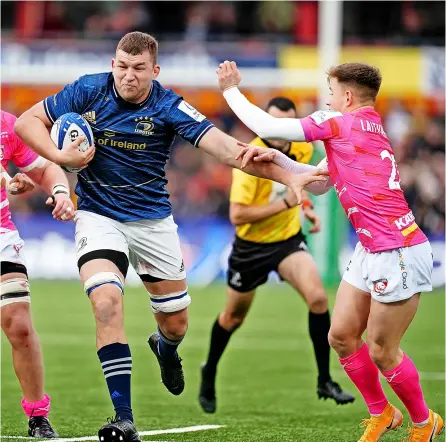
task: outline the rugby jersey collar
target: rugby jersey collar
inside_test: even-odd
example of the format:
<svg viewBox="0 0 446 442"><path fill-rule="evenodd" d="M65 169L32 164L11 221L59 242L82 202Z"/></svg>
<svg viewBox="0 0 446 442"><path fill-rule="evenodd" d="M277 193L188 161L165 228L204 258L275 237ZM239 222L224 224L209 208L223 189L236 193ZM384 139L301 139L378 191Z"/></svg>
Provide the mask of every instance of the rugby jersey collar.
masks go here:
<svg viewBox="0 0 446 442"><path fill-rule="evenodd" d="M147 97L143 102L139 103L132 103L125 100L121 97L116 89L114 81L113 75L111 75L111 84L112 82L111 89L112 95L115 100L120 107L123 107L129 109L133 109L135 110L143 108L149 101L152 95L152 94L154 87L153 81L152 83L150 91Z"/></svg>

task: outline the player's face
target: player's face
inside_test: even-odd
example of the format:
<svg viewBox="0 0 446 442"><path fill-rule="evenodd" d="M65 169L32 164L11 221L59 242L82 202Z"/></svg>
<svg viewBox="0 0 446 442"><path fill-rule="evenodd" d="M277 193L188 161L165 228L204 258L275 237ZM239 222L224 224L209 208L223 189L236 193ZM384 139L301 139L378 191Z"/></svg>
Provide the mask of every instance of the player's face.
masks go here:
<svg viewBox="0 0 446 442"><path fill-rule="evenodd" d="M296 118L297 116L296 111L293 109L286 111L281 110L275 106L271 106L268 110L269 114L276 118ZM289 141L277 140L268 140L268 143L273 147L281 151L286 150L290 144Z"/></svg>
<svg viewBox="0 0 446 442"><path fill-rule="evenodd" d="M160 69L159 65L154 65L152 57L149 51L144 51L142 54L132 55L121 50L116 51L116 59L112 59L112 68L115 85L120 96L125 100L134 103L139 103L145 100L150 91L152 81L158 76Z"/></svg>
<svg viewBox="0 0 446 442"><path fill-rule="evenodd" d="M338 82L337 78L329 78L329 95L326 101L326 104L330 110L337 111L343 113L348 112L349 109L352 103L352 92L344 85Z"/></svg>

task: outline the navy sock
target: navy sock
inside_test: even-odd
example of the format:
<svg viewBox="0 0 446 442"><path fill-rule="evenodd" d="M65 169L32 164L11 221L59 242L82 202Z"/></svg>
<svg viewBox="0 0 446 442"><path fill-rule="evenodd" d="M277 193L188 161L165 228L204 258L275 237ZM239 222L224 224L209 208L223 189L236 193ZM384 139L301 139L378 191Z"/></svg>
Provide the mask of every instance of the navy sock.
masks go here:
<svg viewBox="0 0 446 442"><path fill-rule="evenodd" d="M179 340L172 340L168 338L164 335L158 326L158 333L160 337L158 344L158 351L163 359L170 359L174 357L177 352L177 349L181 342L182 342L183 338Z"/></svg>
<svg viewBox="0 0 446 442"><path fill-rule="evenodd" d="M131 404L131 381L132 359L130 349L128 344L114 343L102 347L97 353L100 360L109 391L111 399L113 403L116 414L122 420L131 420L133 423L133 418Z"/></svg>

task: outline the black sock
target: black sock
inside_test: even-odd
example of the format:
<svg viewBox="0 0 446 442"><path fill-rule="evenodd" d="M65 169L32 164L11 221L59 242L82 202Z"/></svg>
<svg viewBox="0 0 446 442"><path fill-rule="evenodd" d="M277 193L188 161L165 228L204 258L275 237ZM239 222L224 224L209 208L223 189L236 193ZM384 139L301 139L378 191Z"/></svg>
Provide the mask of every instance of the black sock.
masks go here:
<svg viewBox="0 0 446 442"><path fill-rule="evenodd" d="M309 333L312 340L319 374L318 378L318 382L321 383L325 382L331 379L329 366L330 362L330 347L328 341L328 335L330 327L330 316L328 311L321 314L316 314L309 311Z"/></svg>
<svg viewBox="0 0 446 442"><path fill-rule="evenodd" d="M215 376L217 365L228 343L233 331L227 331L218 323L218 317L213 326L211 334L210 346L209 350L208 357L206 364L206 371L210 374L214 374Z"/></svg>
<svg viewBox="0 0 446 442"><path fill-rule="evenodd" d="M174 358L175 354L177 353L177 349L181 342L182 342L183 338L177 340L173 340L166 337L161 330L158 325L158 333L160 337L158 344L158 351L162 358L166 360Z"/></svg>
<svg viewBox="0 0 446 442"><path fill-rule="evenodd" d="M133 422L133 418L131 404L131 380L132 360L129 345L120 343L114 343L102 347L97 353L100 360L109 391L110 397L114 406L116 415L123 420L127 419Z"/></svg>

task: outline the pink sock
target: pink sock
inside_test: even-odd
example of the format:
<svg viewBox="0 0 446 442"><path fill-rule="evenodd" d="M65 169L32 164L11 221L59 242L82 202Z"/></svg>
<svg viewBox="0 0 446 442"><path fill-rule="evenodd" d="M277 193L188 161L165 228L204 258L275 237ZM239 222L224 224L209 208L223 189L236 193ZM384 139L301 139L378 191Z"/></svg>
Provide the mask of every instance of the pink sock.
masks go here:
<svg viewBox="0 0 446 442"><path fill-rule="evenodd" d="M382 372L391 387L403 403L408 411L411 417L413 423L422 423L428 420L429 416L429 410L424 400L419 378L418 372L412 360L405 354L404 355L401 364L394 369L386 372Z"/></svg>
<svg viewBox="0 0 446 442"><path fill-rule="evenodd" d="M371 415L380 415L384 410L388 402L381 385L379 377L379 370L373 362L370 357L367 345L365 344L355 353L347 357L340 359L342 366L349 377L356 386L362 395L366 403Z"/></svg>
<svg viewBox="0 0 446 442"><path fill-rule="evenodd" d="M29 402L24 398L22 399L21 404L24 412L28 419L32 417L39 416L48 417L50 410L50 403L51 401L49 395L45 394L43 399L39 401L35 402Z"/></svg>

